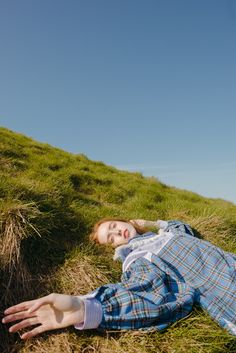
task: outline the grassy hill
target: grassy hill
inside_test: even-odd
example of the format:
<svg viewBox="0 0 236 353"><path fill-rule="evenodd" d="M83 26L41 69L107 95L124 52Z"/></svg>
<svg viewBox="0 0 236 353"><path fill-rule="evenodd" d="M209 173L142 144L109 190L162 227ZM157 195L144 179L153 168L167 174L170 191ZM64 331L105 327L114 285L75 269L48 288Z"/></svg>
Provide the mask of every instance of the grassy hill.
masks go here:
<svg viewBox="0 0 236 353"><path fill-rule="evenodd" d="M120 263L113 263L111 250L91 244L88 239L88 235L94 222L103 217L112 216L125 218L166 219L178 219L188 222L204 238L228 251L236 252L236 205L219 199L208 199L194 193L170 187L160 182L155 178L145 178L139 173L132 173L120 171L101 162L91 161L83 154L71 154L49 145L37 142L27 137L4 128L0 128L0 279L1 313L7 306L53 292L71 294L84 294L105 283L118 281L121 273ZM173 353L236 352L236 339L223 330L202 310L195 308L188 318L176 323L164 332L145 333L137 331L123 332L99 332L95 330L79 332L71 328L48 333L26 342L21 341L18 334L9 335L4 325L0 324L0 352L43 353L101 352L130 353L154 352Z"/></svg>

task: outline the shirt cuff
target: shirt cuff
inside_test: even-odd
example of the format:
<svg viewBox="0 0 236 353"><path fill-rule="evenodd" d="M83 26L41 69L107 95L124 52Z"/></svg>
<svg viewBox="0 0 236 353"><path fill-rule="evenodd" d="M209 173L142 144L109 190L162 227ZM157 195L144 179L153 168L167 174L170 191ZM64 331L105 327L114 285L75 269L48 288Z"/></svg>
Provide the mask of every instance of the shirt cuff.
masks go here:
<svg viewBox="0 0 236 353"><path fill-rule="evenodd" d="M102 306L100 302L97 299L93 298L84 298L80 297L84 302L85 313L84 316L84 322L74 325L75 328L80 330L89 329L94 329L98 327L102 320L103 313L102 310Z"/></svg>
<svg viewBox="0 0 236 353"><path fill-rule="evenodd" d="M157 220L156 222L159 228L162 229L166 229L168 225L168 222L166 221L161 220Z"/></svg>

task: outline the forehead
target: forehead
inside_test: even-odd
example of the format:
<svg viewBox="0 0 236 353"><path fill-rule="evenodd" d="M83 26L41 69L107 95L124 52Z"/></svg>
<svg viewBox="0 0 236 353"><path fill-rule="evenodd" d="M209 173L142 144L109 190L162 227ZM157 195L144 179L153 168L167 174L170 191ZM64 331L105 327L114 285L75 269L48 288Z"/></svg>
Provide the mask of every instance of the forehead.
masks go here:
<svg viewBox="0 0 236 353"><path fill-rule="evenodd" d="M101 243L105 242L107 239L107 235L110 223L112 222L110 221L106 221L108 222L105 222L100 225L99 226L97 232L98 237L98 241Z"/></svg>

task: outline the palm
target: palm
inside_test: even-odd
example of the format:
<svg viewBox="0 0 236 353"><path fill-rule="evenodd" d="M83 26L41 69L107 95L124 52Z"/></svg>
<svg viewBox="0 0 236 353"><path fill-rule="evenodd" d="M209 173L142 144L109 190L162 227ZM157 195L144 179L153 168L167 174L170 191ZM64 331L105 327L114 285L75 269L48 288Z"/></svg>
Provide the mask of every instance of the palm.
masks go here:
<svg viewBox="0 0 236 353"><path fill-rule="evenodd" d="M74 322L74 317L76 314L76 312L72 310L73 311L67 311L59 310L55 308L51 305L49 304L45 304L47 305L44 305L33 314L37 314L38 321L48 330L66 327L73 324Z"/></svg>

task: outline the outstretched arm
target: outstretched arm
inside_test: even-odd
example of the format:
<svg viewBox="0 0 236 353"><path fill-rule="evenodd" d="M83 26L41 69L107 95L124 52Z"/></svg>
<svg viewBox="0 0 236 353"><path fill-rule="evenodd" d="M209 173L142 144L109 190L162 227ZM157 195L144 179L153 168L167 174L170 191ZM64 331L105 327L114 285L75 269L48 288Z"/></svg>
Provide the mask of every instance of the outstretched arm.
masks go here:
<svg viewBox="0 0 236 353"><path fill-rule="evenodd" d="M93 294L89 295L83 300L78 297L68 295L54 294L35 300L19 304L10 308L5 311L4 323L19 322L10 327L10 332L16 332L27 327L28 331L20 337L24 339L30 338L46 331L66 327L72 325L79 329L97 328L104 329L134 329L154 327L158 330L162 330L177 320L184 317L191 311L195 296L194 289L182 283L178 286L175 280L171 281L165 273L157 266L144 258L139 258L131 264L129 270L124 273L122 277L122 282L114 284L109 284L99 287ZM93 305L95 301L99 305Z"/></svg>
<svg viewBox="0 0 236 353"><path fill-rule="evenodd" d="M2 321L4 323L11 323L16 321L20 321L9 328L9 332L16 332L22 329L28 328L29 330L20 337L23 339L27 339L46 331L62 328L72 325L78 324L84 322L84 304L82 300L76 296L57 294L53 293L49 295L35 300L24 302L6 309L4 313L5 315Z"/></svg>
<svg viewBox="0 0 236 353"><path fill-rule="evenodd" d="M181 282L177 283L175 279L170 277L154 263L142 257L133 262L128 269L122 276L122 282L114 284L108 284L100 287L95 297L101 304L103 309L103 314L102 319L98 327L101 329L147 329L151 327L161 330L167 327L172 323L188 315L192 309L195 293L194 289Z"/></svg>

